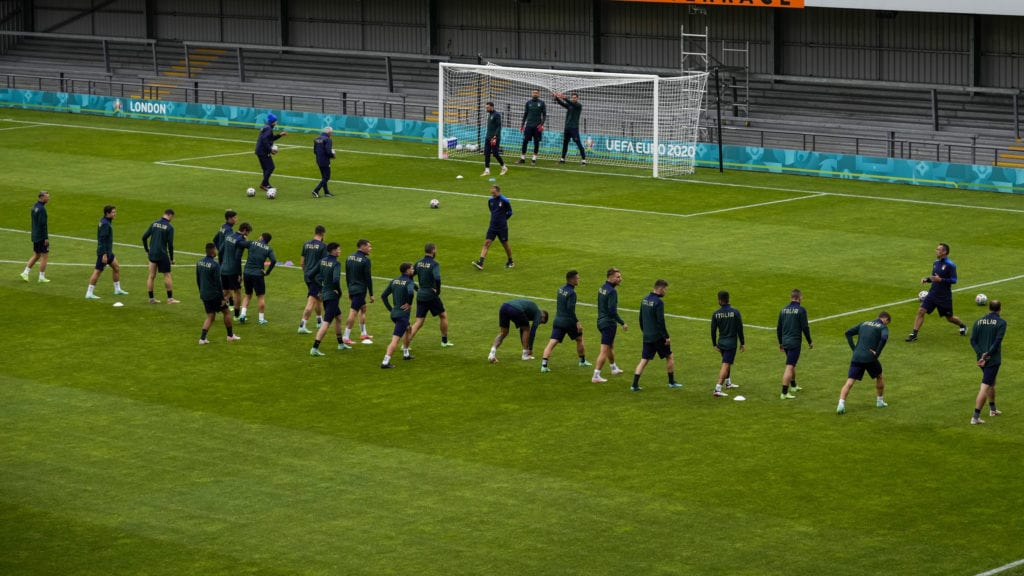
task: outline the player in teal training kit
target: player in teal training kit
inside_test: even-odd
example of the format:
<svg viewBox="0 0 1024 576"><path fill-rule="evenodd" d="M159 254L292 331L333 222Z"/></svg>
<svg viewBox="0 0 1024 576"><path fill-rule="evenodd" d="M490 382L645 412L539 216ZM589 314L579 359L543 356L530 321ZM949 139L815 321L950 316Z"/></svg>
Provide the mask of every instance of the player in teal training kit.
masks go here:
<svg viewBox="0 0 1024 576"><path fill-rule="evenodd" d="M142 244L148 255L149 262L148 267L147 288L150 304L160 303L154 296L154 285L155 277L158 272L163 274L168 304L176 304L180 302L173 298L173 286L171 274L171 268L174 263L174 229L171 223L175 215L174 209L166 209L162 218L152 223L142 237Z"/></svg>
<svg viewBox="0 0 1024 576"><path fill-rule="evenodd" d="M241 293L242 283L242 257L249 244L247 237L252 231L251 225L247 222L241 222L238 231L224 239L223 244L224 249L223 260L221 264L221 273L225 299L235 303L234 312L234 317L239 318L241 309L242 297Z"/></svg>
<svg viewBox="0 0 1024 576"><path fill-rule="evenodd" d="M346 279L350 302L350 307L343 336L344 344L351 345L355 343L350 338L352 328L357 318L360 325L360 339L363 344L372 344L372 336L367 332L366 321L367 305L375 302L373 289L370 254L372 250L372 243L366 239L358 239L357 244L357 250L347 257L345 264Z"/></svg>
<svg viewBox="0 0 1024 576"><path fill-rule="evenodd" d="M240 340L238 336L234 335L232 320L224 294L220 266L216 260L217 250L215 243L211 242L205 246L206 256L196 263L196 279L200 298L203 302L206 316L198 344L203 345L208 344L207 335L217 313L222 313L228 342Z"/></svg>
<svg viewBox="0 0 1024 576"><path fill-rule="evenodd" d="M526 102L520 128L523 134L521 156L516 164L524 164L528 144L531 140L534 145L532 164L536 164L537 157L546 119L546 103L540 99L540 92L537 88L532 91L532 98Z"/></svg>
<svg viewBox="0 0 1024 576"><path fill-rule="evenodd" d="M313 333L307 327L308 320L315 310L317 314L317 329L322 324L323 305L321 299L321 288L319 280L319 264L326 254L326 245L323 241L325 233L325 227L319 224L315 229L314 237L304 243L302 250L300 264L303 270L304 281L307 287L307 302L302 315L297 333L302 334L308 334Z"/></svg>
<svg viewBox="0 0 1024 576"><path fill-rule="evenodd" d="M425 256L414 264L414 270L419 283L416 299L416 319L411 329L410 340L415 337L422 326L428 313L439 318L442 341L441 347L450 347L455 345L448 338L448 321L447 312L440 297L441 291L441 277L440 264L435 260L437 249L435 243L427 243L424 248Z"/></svg>
<svg viewBox="0 0 1024 576"><path fill-rule="evenodd" d="M740 312L731 306L729 292L721 290L718 294L718 302L720 307L713 315L711 321L711 339L713 347L721 354L722 363L718 379L713 393L714 397L725 397L729 395L723 391L723 382L726 389L732 389L740 387L731 381L731 367L735 360L737 348L741 351L745 351L745 342L742 319Z"/></svg>
<svg viewBox="0 0 1024 576"><path fill-rule="evenodd" d="M522 345L522 360L534 360L532 350L536 332L540 325L546 323L548 319L548 312L539 308L536 303L526 299L513 299L502 304L499 311L499 333L496 337L488 355L488 360L492 363L498 363L496 352L509 332L510 325L514 323L520 332L520 338Z"/></svg>
<svg viewBox="0 0 1024 576"><path fill-rule="evenodd" d="M20 276L23 281L28 282L31 269L38 260L40 265L38 283L47 283L51 281L45 278L45 271L47 266L49 249L48 230L48 216L46 207L51 195L46 191L40 191L37 197L37 201L33 206L31 212L31 240L33 244L33 254L27 262L25 268Z"/></svg>
<svg viewBox="0 0 1024 576"><path fill-rule="evenodd" d="M554 348L567 336L577 344L576 349L578 357L578 366L583 367L593 366L586 359L582 325L576 314L577 295L575 289L579 282L579 273L575 270L571 270L566 273L566 284L558 289L556 304L556 314L553 322L551 336L542 356L541 372L545 373L550 371L548 364L550 356Z"/></svg>
<svg viewBox="0 0 1024 576"><path fill-rule="evenodd" d="M889 334L888 325L891 320L890 314L882 310L877 319L863 322L848 329L845 333L848 343L853 352L846 382L841 391L836 413L840 415L845 414L845 401L855 382L862 380L865 370L870 377L876 379L876 406L880 408L888 406L884 400L885 381L881 364L879 358L887 342ZM854 336L857 336L856 346L854 342Z"/></svg>
<svg viewBox="0 0 1024 576"><path fill-rule="evenodd" d="M601 345L592 378L592 383L602 383L608 381L601 376L601 370L606 361L610 364L612 376L625 372L616 365L614 350L614 343L618 325L622 326L623 330L627 330L628 326L617 312L617 304L618 300L617 289L622 280L621 270L613 267L606 272L606 282L598 289L597 310L597 328L601 335Z"/></svg>
<svg viewBox="0 0 1024 576"><path fill-rule="evenodd" d="M979 417L986 398L989 403L989 415L994 417L1003 413L996 408L995 396L995 388L997 376L1001 365L1001 345L1005 335L1007 323L1000 315L1002 302L992 299L989 303L989 314L978 320L974 323L971 338L971 344L976 354L977 364L982 369L982 380L976 400L974 414L970 424L982 424L986 422Z"/></svg>
<svg viewBox="0 0 1024 576"><path fill-rule="evenodd" d="M249 241L247 258L243 271L243 281L245 292L239 321L245 324L247 316L247 309L254 292L258 302L258 325L264 325L268 323L265 317L266 302L265 304L266 283L265 278L270 275L277 262L275 252L269 245L273 236L268 232L263 232L258 240ZM265 265L268 260L270 265Z"/></svg>
<svg viewBox="0 0 1024 576"><path fill-rule="evenodd" d="M90 299L100 299L94 293L96 284L102 271L109 265L112 271L115 295L128 295L127 291L122 290L120 284L120 267L113 250L114 241L113 236L112 220L116 217L117 211L115 205L106 205L103 210L103 217L99 222L97 232L97 259L90 279L85 298Z"/></svg>
<svg viewBox="0 0 1024 576"><path fill-rule="evenodd" d="M802 338L806 338L809 349L813 349L806 309L802 307L802 292L798 289L793 289L791 293L791 302L780 311L776 330L780 351L786 355L786 365L782 381L782 388L781 399L793 399L797 397L790 392L802 389L796 384L796 366L801 353Z"/></svg>
<svg viewBox="0 0 1024 576"><path fill-rule="evenodd" d="M505 164L500 152L502 129L502 117L500 113L495 110L493 102L486 102L485 107L488 114L487 126L485 136L484 149L485 169L481 176L490 176L490 163L492 154L501 167L500 175L505 175L509 169Z"/></svg>
<svg viewBox="0 0 1024 576"><path fill-rule="evenodd" d="M344 344L342 338L340 301L342 293L341 282L341 273L342 265L338 258L340 251L340 244L333 242L326 245L326 255L320 260L318 270L318 281L321 287L320 299L322 300L324 308L324 320L317 331L313 346L310 350L310 356L325 356L319 349L321 342L330 326L334 325L337 341L337 350L343 350L351 348Z"/></svg>
<svg viewBox="0 0 1024 576"><path fill-rule="evenodd" d="M643 343L641 359L635 370L631 391L642 391L639 380L647 364L655 355L666 360L666 367L668 379L668 388L679 388L683 385L674 380L674 357L671 347L671 343L664 316L664 305L662 299L667 292L668 282L662 279L657 279L652 290L641 302L639 317L643 338Z"/></svg>
<svg viewBox="0 0 1024 576"><path fill-rule="evenodd" d="M582 106L579 102L578 94L573 93L568 101L562 93L553 92L552 94L559 105L566 109L566 115L563 133L563 141L559 163L564 165L568 149L568 145L570 141L574 142L581 156L581 165L586 166L586 151L580 139L579 128L580 117L582 110Z"/></svg>
<svg viewBox="0 0 1024 576"><path fill-rule="evenodd" d="M405 262L400 265L400 275L388 284L381 296L385 308L389 310L394 327L392 338L381 364L381 369L390 369L395 367L390 362L400 340L404 341L402 349L403 360L413 360L410 350L411 337L410 322L411 312L416 293L416 287L412 278L414 273L413 263ZM393 296L394 304L389 301Z"/></svg>

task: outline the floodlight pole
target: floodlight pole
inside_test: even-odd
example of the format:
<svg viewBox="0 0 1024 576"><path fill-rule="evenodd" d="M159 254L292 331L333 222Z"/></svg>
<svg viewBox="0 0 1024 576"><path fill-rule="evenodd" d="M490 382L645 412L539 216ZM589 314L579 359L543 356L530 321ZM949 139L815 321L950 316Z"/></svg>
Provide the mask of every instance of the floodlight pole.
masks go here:
<svg viewBox="0 0 1024 576"><path fill-rule="evenodd" d="M714 73L715 75L716 102L717 116L717 137L719 160L719 169L720 173L724 173L724 158L723 153L722 130L721 94L720 87L720 82L719 67L715 67Z"/></svg>

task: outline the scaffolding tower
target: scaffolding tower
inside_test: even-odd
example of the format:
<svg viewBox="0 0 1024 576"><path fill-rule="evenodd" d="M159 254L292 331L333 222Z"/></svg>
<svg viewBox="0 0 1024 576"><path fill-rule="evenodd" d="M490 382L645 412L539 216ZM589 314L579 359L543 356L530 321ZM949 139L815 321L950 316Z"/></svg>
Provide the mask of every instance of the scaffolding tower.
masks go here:
<svg viewBox="0 0 1024 576"><path fill-rule="evenodd" d="M684 24L680 29L680 62L682 74L698 72L708 73L710 63L708 27L705 27L703 33L688 33ZM709 124L708 107L710 98L705 96L699 118L698 138L706 143L712 140L709 134ZM706 90L706 96L710 96L714 83L709 81Z"/></svg>

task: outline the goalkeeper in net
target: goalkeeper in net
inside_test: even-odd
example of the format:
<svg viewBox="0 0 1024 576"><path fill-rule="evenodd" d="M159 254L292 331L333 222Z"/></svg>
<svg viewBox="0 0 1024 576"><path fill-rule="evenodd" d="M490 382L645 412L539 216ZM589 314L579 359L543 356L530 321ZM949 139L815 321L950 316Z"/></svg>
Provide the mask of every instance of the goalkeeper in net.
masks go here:
<svg viewBox="0 0 1024 576"><path fill-rule="evenodd" d="M563 136L561 155L559 162L561 164L565 163L569 142L573 141L579 151L581 159L581 165L586 165L586 153L581 141L579 133L579 123L582 110L582 106L579 102L578 94L573 93L570 99L566 99L564 93L553 92L556 103L566 109L566 115Z"/></svg>
<svg viewBox="0 0 1024 576"><path fill-rule="evenodd" d="M540 89L533 89L532 98L526 102L520 128L523 134L523 138L520 159L515 163L524 165L528 144L532 139L534 151L531 161L535 166L547 115L545 102L540 99Z"/></svg>

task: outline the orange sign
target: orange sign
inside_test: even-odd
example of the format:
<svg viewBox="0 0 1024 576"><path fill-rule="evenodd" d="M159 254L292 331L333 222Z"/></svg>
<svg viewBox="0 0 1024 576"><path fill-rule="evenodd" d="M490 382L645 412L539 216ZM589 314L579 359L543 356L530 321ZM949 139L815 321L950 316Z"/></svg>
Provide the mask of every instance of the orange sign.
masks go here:
<svg viewBox="0 0 1024 576"><path fill-rule="evenodd" d="M632 2L665 3L688 5L738 6L760 7L767 8L804 8L804 0L619 0L617 1Z"/></svg>

